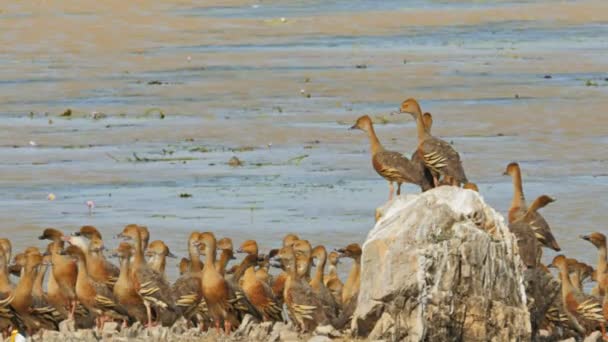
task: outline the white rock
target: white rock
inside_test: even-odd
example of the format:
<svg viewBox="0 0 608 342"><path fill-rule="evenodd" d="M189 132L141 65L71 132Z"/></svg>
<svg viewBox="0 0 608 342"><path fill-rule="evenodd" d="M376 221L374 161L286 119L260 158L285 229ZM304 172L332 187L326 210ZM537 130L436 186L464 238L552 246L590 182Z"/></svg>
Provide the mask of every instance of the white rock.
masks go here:
<svg viewBox="0 0 608 342"><path fill-rule="evenodd" d="M603 341L602 338L601 332L599 331L595 331L592 333L584 339L584 342L599 342Z"/></svg>
<svg viewBox="0 0 608 342"><path fill-rule="evenodd" d="M73 332L76 330L75 326L75 322L76 321L67 319L62 321L59 324L59 331L62 333L66 333Z"/></svg>
<svg viewBox="0 0 608 342"><path fill-rule="evenodd" d="M313 338L308 339L308 342L330 342L333 340L326 336L322 336L318 335L316 336L311 337Z"/></svg>
<svg viewBox="0 0 608 342"><path fill-rule="evenodd" d="M366 336L374 330L374 338L400 340L406 337L408 341L428 340L433 341L448 340L457 334L464 340L530 340L531 328L522 275L522 269L515 238L505 224L502 216L486 204L477 192L449 186L442 186L418 195L400 196L379 209L379 219L363 246L361 284L357 309L353 317L352 328L358 335ZM392 326L386 317L380 323L385 326L375 329L377 321L386 312L395 322Z"/></svg>

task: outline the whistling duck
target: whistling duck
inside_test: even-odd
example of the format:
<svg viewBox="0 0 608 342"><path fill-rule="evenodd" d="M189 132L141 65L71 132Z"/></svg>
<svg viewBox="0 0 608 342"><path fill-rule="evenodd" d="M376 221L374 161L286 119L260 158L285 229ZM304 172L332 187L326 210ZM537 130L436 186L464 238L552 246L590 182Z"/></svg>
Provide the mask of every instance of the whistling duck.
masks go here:
<svg viewBox="0 0 608 342"><path fill-rule="evenodd" d="M113 288L113 293L119 304L125 308L129 316L130 316L145 325L148 321L147 312L142 298L134 288L130 278L131 270L131 258L133 255L133 248L128 242L122 242L115 251L115 256L119 257L120 272L117 280Z"/></svg>
<svg viewBox="0 0 608 342"><path fill-rule="evenodd" d="M9 263L6 259L6 250L0 246L0 330L4 332L8 328L15 325L16 314L10 305L11 302L14 297L13 291L13 287L9 280L8 265Z"/></svg>
<svg viewBox="0 0 608 342"><path fill-rule="evenodd" d="M554 199L546 195L539 196L525 212L523 216L517 218L512 222L523 221L528 223L533 230L536 237L543 246L550 248L556 251L560 251L561 249L558 244L551 231L550 227L538 210L546 205L555 201Z"/></svg>
<svg viewBox="0 0 608 342"><path fill-rule="evenodd" d="M34 287L39 268L42 264L43 258L39 252L30 252L25 255L25 262L22 274L18 283L14 290L14 297L9 305L16 311L24 322L30 332L36 331L42 328L47 329L58 329L59 322L62 318L60 313L53 307L48 302L41 292L39 296L35 296Z"/></svg>
<svg viewBox="0 0 608 342"><path fill-rule="evenodd" d="M148 265L154 270L166 277L165 266L166 268L166 257L175 258L177 257L170 251L168 247L162 240L156 240L151 242L145 252L145 254L148 258Z"/></svg>
<svg viewBox="0 0 608 342"><path fill-rule="evenodd" d="M284 285L287 278L287 273L282 271L275 279L271 286L274 294L279 300L283 301ZM292 246L295 241L299 240L299 237L295 234L289 233L283 238L282 245L283 247Z"/></svg>
<svg viewBox="0 0 608 342"><path fill-rule="evenodd" d="M105 247L100 237L96 236L92 236L90 240L88 250L85 254L88 272L92 279L97 282L103 283L112 288L114 285L120 272L118 267L106 260L104 254Z"/></svg>
<svg viewBox="0 0 608 342"><path fill-rule="evenodd" d="M590 242L598 249L598 261L596 271L596 277L597 285L592 289L592 294L598 296L605 296L606 293L605 290L608 285L608 277L607 270L608 272L607 257L606 237L603 233L595 232L588 235L581 236L581 238Z"/></svg>
<svg viewBox="0 0 608 342"><path fill-rule="evenodd" d="M226 237L221 239L217 241L217 248L221 251L219 260L216 261L216 268L223 277L225 274L226 267L229 261L235 259L234 257L233 244L231 239Z"/></svg>
<svg viewBox="0 0 608 342"><path fill-rule="evenodd" d="M85 225L80 228L77 232L73 233L74 236L82 236L90 240L94 237L96 237L100 239L102 239L102 235L96 227L88 225Z"/></svg>
<svg viewBox="0 0 608 342"><path fill-rule="evenodd" d="M232 326L238 326L238 314L236 309L230 302L235 298L228 283L216 268L216 239L213 233L207 232L199 234L199 239L200 247L204 252L206 259L203 269L202 280L202 293L208 307L209 313L215 324L217 332L219 333L222 322L227 336L230 332Z"/></svg>
<svg viewBox="0 0 608 342"><path fill-rule="evenodd" d="M312 288L314 293L320 298L323 303L330 311L332 315L337 315L338 311L338 305L329 289L326 286L324 282L324 275L325 267L327 259L327 252L324 246L320 245L315 247L312 251L311 257L314 259L317 259L317 264L315 272L310 282L309 282Z"/></svg>
<svg viewBox="0 0 608 342"><path fill-rule="evenodd" d="M6 261L6 265L9 265L10 263L11 258L12 254L12 245L10 240L6 238L0 238L0 247L4 252L5 257Z"/></svg>
<svg viewBox="0 0 608 342"><path fill-rule="evenodd" d="M412 154L411 158L411 162L418 166L423 171L423 175L426 179L426 182L434 186L433 176L431 172L427 167L423 159L419 153L417 148ZM431 113L425 112L423 115L423 124L426 132L430 135L433 122L433 119Z"/></svg>
<svg viewBox="0 0 608 342"><path fill-rule="evenodd" d="M280 303L273 294L272 290L268 284L257 277L255 269L258 259L256 255L252 254L248 254L243 260L236 270L234 279L240 286L246 298L257 311L264 321L278 321L282 320L281 309Z"/></svg>
<svg viewBox="0 0 608 342"><path fill-rule="evenodd" d="M397 195L400 195L400 183L410 183L419 185L424 192L432 187L424 176L424 170L403 156L401 153L385 150L378 139L374 130L372 121L369 116L365 115L358 118L356 122L350 129L360 129L367 133L370 141L372 158L372 164L376 172L389 182L389 200L392 199L394 190L393 183L398 183Z"/></svg>
<svg viewBox="0 0 608 342"><path fill-rule="evenodd" d="M537 210L554 201L551 197L544 195L538 197L535 201L534 207L530 211L527 207L522 184L521 170L518 163L512 162L507 165L504 175L510 175L512 179L514 191L510 209L508 213L509 222L514 222L519 219L524 220L530 224L539 240L543 246L557 251L561 250L557 242L551 232L549 225Z"/></svg>
<svg viewBox="0 0 608 342"><path fill-rule="evenodd" d="M182 257L178 265L179 275L182 275L186 273L190 272L190 268L191 268L190 264L190 260L188 258Z"/></svg>
<svg viewBox="0 0 608 342"><path fill-rule="evenodd" d="M255 240L245 240L241 245L237 251L237 253L246 253L249 255L253 255L258 256L258 263L259 269L255 271L256 275L260 280L265 282L269 284L270 278L270 274L268 273L269 261L270 258L269 255L259 255L259 251L257 243Z"/></svg>
<svg viewBox="0 0 608 342"><path fill-rule="evenodd" d="M142 298L146 307L148 319L147 326L152 326L152 309L154 308L157 313L157 318L164 326L173 324L177 317L176 309L173 302L169 285L164 277L159 273L153 270L145 263L143 250L144 244L142 237L143 230L141 226L130 224L125 227L118 237L128 239L133 241L134 251L131 266L131 274L130 278L134 288Z"/></svg>
<svg viewBox="0 0 608 342"><path fill-rule="evenodd" d="M310 282L311 278L312 251L312 247L308 240L299 240L294 242L292 246L296 257L296 265L299 276L308 282Z"/></svg>
<svg viewBox="0 0 608 342"><path fill-rule="evenodd" d="M53 228L46 228L38 239L47 239L53 241L52 247L49 251L51 255L51 271L61 293L59 297L67 301L63 305L69 309L69 319L73 320L77 306L77 297L75 289L78 272L77 266L74 260L62 254L64 246L64 239L65 237L63 233ZM54 293L51 302L56 298Z"/></svg>
<svg viewBox="0 0 608 342"><path fill-rule="evenodd" d="M333 251L329 253L328 262L329 260L329 267L328 274L324 277L324 281L326 286L331 292L337 304L342 305L342 300L341 302L343 284L340 278L338 277L337 266L340 262L340 255L337 251Z"/></svg>
<svg viewBox="0 0 608 342"><path fill-rule="evenodd" d="M566 310L586 329L587 333L600 328L604 336L606 335L605 326L606 321L603 315L602 305L595 297L587 295L576 289L571 282L568 273L568 266L566 258L562 255L558 255L553 260L551 267L559 268L562 287L562 301Z"/></svg>
<svg viewBox="0 0 608 342"><path fill-rule="evenodd" d="M78 274L76 284L76 292L78 299L86 308L97 316L97 328L102 328L107 318L118 319L123 321L128 320L128 312L123 306L119 304L117 299L107 285L96 281L89 275L87 267L85 253L78 247L73 245L66 248L63 252L64 255L69 255L75 259L78 267Z"/></svg>
<svg viewBox="0 0 608 342"><path fill-rule="evenodd" d="M533 268L538 265L538 261L541 255L541 247L540 243L535 235L533 230L529 224L523 221L518 221L508 224L509 229L515 236L517 240L519 255L524 265L529 268Z"/></svg>
<svg viewBox="0 0 608 342"><path fill-rule="evenodd" d="M279 260L283 269L287 274L287 278L285 282L283 298L287 307L289 316L296 326L296 328L302 332L309 332L314 330L318 325L324 325L329 323L329 319L326 315L323 305L316 295L314 295L312 287L298 273L296 263L296 256L293 247L288 246L281 248L276 256Z"/></svg>
<svg viewBox="0 0 608 342"><path fill-rule="evenodd" d="M350 258L354 261L352 266L348 277L344 285L342 297L342 301L345 305L353 299L357 297L359 292L360 282L360 278L361 258L362 252L361 248L358 244L354 243L349 245L343 249L339 249L340 257L345 257Z"/></svg>
<svg viewBox="0 0 608 342"><path fill-rule="evenodd" d="M452 178L456 184L463 184L468 182L459 155L450 144L443 140L431 135L430 129L426 129L420 107L418 103L415 99L408 99L401 104L399 112L411 114L416 119L418 142L418 152L424 163L431 172L435 186L439 186L439 178L442 176L448 176Z"/></svg>

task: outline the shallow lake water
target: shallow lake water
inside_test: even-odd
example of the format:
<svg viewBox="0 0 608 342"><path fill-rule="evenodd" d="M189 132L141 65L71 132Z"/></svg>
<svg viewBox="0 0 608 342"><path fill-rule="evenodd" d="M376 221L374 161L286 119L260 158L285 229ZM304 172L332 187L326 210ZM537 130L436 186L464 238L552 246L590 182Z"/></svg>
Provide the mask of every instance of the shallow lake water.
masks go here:
<svg viewBox="0 0 608 342"><path fill-rule="evenodd" d="M567 256L594 263L596 250L577 236L592 231L605 231L608 208L608 40L608 3L602 0L576 1L391 1L254 1L230 0L211 2L174 0L139 3L114 0L91 3L67 0L49 2L30 0L0 4L0 176L2 235L12 238L15 250L45 244L35 238L43 228L52 226L70 232L87 223L101 228L109 249L119 242L111 238L130 222L149 226L153 239L164 239L176 255L185 256L185 241L190 231L214 231L218 237L231 236L236 244L255 237L264 250L277 246L288 231L332 248L363 241L374 223L374 210L386 201L388 186L372 169L367 138L361 133L346 130L360 115L368 114L378 121L377 132L385 147L409 154L415 149L415 126L410 116L390 115L404 98L417 97L424 110L434 113L434 134L452 142L463 158L468 177L478 184L486 201L505 214L512 195L511 180L501 175L508 162L520 161L528 201L547 193L558 200L542 211ZM235 168L226 164L235 155L245 164ZM84 203L96 202L91 215ZM546 251L545 262L555 254ZM405 192L419 191L407 185Z"/></svg>

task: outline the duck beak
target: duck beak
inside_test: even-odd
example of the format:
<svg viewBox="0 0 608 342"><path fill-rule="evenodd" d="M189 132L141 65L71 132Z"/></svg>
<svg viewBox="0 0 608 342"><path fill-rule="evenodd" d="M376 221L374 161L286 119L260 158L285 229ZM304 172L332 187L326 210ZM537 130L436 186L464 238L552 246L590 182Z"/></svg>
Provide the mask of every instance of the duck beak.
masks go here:
<svg viewBox="0 0 608 342"><path fill-rule="evenodd" d="M236 253L245 253L242 248L238 248L236 251Z"/></svg>
<svg viewBox="0 0 608 342"><path fill-rule="evenodd" d="M122 234L124 233L120 233L116 235L115 234L115 238L119 239L123 238L127 238Z"/></svg>
<svg viewBox="0 0 608 342"><path fill-rule="evenodd" d="M37 238L40 240L44 240L46 237L43 235L41 235Z"/></svg>
<svg viewBox="0 0 608 342"><path fill-rule="evenodd" d="M547 268L556 268L556 266L555 265L551 263L552 264L547 265Z"/></svg>
<svg viewBox="0 0 608 342"><path fill-rule="evenodd" d="M173 258L177 258L178 257L169 251L167 255L167 257Z"/></svg>
<svg viewBox="0 0 608 342"><path fill-rule="evenodd" d="M357 125L358 124L355 124L348 129L348 130L352 130L359 129Z"/></svg>
<svg viewBox="0 0 608 342"><path fill-rule="evenodd" d="M584 240L590 241L590 236L588 235L580 235L579 237Z"/></svg>

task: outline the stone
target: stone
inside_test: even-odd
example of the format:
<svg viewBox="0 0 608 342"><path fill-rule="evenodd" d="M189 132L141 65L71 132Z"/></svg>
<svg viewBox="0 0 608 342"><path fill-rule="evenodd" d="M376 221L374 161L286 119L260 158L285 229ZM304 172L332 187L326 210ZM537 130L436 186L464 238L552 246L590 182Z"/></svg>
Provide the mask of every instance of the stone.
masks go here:
<svg viewBox="0 0 608 342"><path fill-rule="evenodd" d="M61 321L59 324L59 331L64 334L67 333L76 331L75 325L75 321L73 320L68 319Z"/></svg>
<svg viewBox="0 0 608 342"><path fill-rule="evenodd" d="M479 193L450 186L442 186L417 195L398 196L377 210L378 221L368 235L363 248L360 292L351 327L355 334L362 337L370 336L375 339L421 341L436 341L453 340L455 336L467 341L486 341L531 340L532 331L524 284L523 269L515 238L508 228L503 217L484 202Z"/></svg>
<svg viewBox="0 0 608 342"><path fill-rule="evenodd" d="M119 326L119 324L115 322L105 322L103 326L102 332L102 336L105 338L110 337L116 334Z"/></svg>
<svg viewBox="0 0 608 342"><path fill-rule="evenodd" d="M332 339L326 336L316 335L318 336L314 336L309 339L308 338L308 342L331 342L332 340Z"/></svg>
<svg viewBox="0 0 608 342"><path fill-rule="evenodd" d="M321 326L321 325L315 329L314 334L317 335L333 337L334 338L342 336L342 334L338 331L331 325L325 325Z"/></svg>
<svg viewBox="0 0 608 342"><path fill-rule="evenodd" d="M272 326L273 326L272 322L261 322L263 323L253 325L248 334L248 335L249 340L256 341L264 341L268 340L268 336L271 332Z"/></svg>
<svg viewBox="0 0 608 342"><path fill-rule="evenodd" d="M601 342L603 341L601 332L599 331L595 331L592 333L584 339L584 342Z"/></svg>
<svg viewBox="0 0 608 342"><path fill-rule="evenodd" d="M249 331L251 330L254 319L250 314L246 314L243 318L239 325L238 329L236 330L234 334L238 336L247 336L249 335Z"/></svg>

